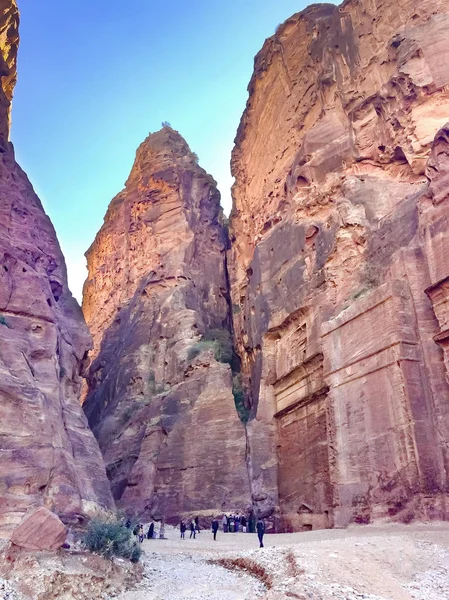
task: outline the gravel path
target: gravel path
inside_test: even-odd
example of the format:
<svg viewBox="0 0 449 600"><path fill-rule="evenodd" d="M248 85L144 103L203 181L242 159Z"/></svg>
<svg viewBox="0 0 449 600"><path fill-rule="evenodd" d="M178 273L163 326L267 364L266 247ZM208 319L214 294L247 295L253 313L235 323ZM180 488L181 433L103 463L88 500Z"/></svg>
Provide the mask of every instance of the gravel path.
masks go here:
<svg viewBox="0 0 449 600"><path fill-rule="evenodd" d="M145 560L145 578L141 585L139 590L122 594L119 600L188 600L253 600L263 596L265 589L256 579L248 575L237 575L224 568L209 564L200 558L182 554L175 554L169 560L166 554L148 554Z"/></svg>
<svg viewBox="0 0 449 600"><path fill-rule="evenodd" d="M317 600L449 600L449 523L353 527L347 530L328 530L291 534L266 535L265 549L257 549L257 536L249 534L219 534L215 543L210 532L203 532L194 540L180 540L177 530L167 528L167 540L145 540L145 578L137 590L120 595L118 600L282 600L286 599ZM268 589L258 578L239 571L231 571L207 562L224 558L230 560L246 561L263 569L272 582Z"/></svg>

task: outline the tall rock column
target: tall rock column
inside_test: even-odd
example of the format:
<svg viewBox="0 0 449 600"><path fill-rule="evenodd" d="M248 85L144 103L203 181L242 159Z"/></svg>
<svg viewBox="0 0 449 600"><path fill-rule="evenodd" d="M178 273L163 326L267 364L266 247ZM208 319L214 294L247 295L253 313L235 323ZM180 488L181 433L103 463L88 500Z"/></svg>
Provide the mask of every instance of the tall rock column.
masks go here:
<svg viewBox="0 0 449 600"><path fill-rule="evenodd" d="M447 345L447 283L443 257L446 246L446 135L440 134L427 167L434 136L449 118L449 37L449 6L443 1L346 0L341 6L315 4L282 24L257 55L246 108L237 135L231 166L236 180L230 232L232 245L229 257L234 326L251 415L248 424L248 450L253 502L264 514L278 517L280 527L299 529L365 523L382 516L406 521L416 516L448 516L449 462L448 389L441 345Z"/></svg>
<svg viewBox="0 0 449 600"><path fill-rule="evenodd" d="M135 162L125 188L110 204L103 226L87 254L89 273L84 289L83 310L94 339L93 361L88 375L89 389L84 408L103 453L114 496L121 506L149 517L174 519L194 513L211 515L223 510L245 509L250 499L245 460L246 454L245 430L235 410L231 365L233 361L225 255L227 239L221 216L220 197L214 181L197 163L197 159L181 136L168 126L147 138L138 149Z"/></svg>
<svg viewBox="0 0 449 600"><path fill-rule="evenodd" d="M0 2L0 37L2 86L0 92L0 457L0 537L7 537L28 509L43 505L56 513L67 523L76 523L99 507L111 508L113 504L100 451L87 423L79 402L82 375L91 341L80 308L68 290L65 263L52 225L25 174L15 162L12 144L8 141L10 104L15 81L19 14L14 0Z"/></svg>

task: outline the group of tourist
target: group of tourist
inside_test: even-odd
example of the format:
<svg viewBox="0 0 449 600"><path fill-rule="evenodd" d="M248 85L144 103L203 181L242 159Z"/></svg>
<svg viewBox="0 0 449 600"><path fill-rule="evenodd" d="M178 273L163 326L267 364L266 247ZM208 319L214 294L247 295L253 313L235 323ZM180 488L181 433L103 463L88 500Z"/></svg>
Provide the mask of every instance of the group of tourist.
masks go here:
<svg viewBox="0 0 449 600"><path fill-rule="evenodd" d="M247 533L245 532L253 533L257 531L260 547L264 547L263 542L263 538L265 531L265 526L264 522L260 517L256 522L252 512L247 518L243 515L237 513L234 515L223 515L221 520L222 524L223 533L233 532L234 533L240 532ZM190 538L196 538L196 534L200 533L199 520L198 516L190 520L189 524L190 534ZM219 520L215 517L211 524L214 542L216 541L219 528ZM180 535L181 539L185 539L185 534L187 530L187 526L184 520L180 521Z"/></svg>
<svg viewBox="0 0 449 600"><path fill-rule="evenodd" d="M263 538L265 531L265 526L264 522L260 517L256 522L253 513L249 513L248 518L244 515L240 515L238 512L234 515L224 515L221 519L223 533L236 533L240 532L247 533L254 533L257 531L260 547L264 547L263 542ZM188 526L183 519L180 523L180 535L181 539L185 539L185 533L189 527L190 533L190 539L200 533L199 517L197 516L189 521ZM155 523L151 521L146 537L149 539L165 539L165 526L163 518L160 523L159 536L155 530ZM145 537L144 529L142 523L137 523L133 529L133 533L141 544ZM216 541L219 528L219 522L218 518L214 518L211 524L214 542ZM124 524L128 529L133 525L129 518Z"/></svg>
<svg viewBox="0 0 449 600"><path fill-rule="evenodd" d="M163 518L160 523L159 537L155 529L155 523L151 521L146 537L149 539L154 539L158 537L161 539L165 539L165 524ZM145 537L144 529L142 523L137 523L133 529L133 534L137 539L141 544ZM124 524L127 529L131 528L133 522L128 518Z"/></svg>

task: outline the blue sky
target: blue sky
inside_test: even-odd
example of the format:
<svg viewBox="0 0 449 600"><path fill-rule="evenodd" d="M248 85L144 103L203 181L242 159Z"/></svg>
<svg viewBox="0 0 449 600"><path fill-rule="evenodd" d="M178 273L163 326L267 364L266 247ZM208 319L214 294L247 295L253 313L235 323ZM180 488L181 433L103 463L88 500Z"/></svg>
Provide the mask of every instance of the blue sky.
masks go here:
<svg viewBox="0 0 449 600"><path fill-rule="evenodd" d="M233 141L247 98L247 86L252 73L254 56L279 23L308 5L302 0L189 0L120 0L18 0L21 17L19 64L19 78L14 98L12 136L18 161L27 173L53 222L66 259L72 292L79 299L86 274L84 254L101 226L108 203L122 188L131 168L137 147L149 133L159 129L162 121L167 121L184 136L204 167L218 182L225 211L229 213L231 180L229 164Z"/></svg>

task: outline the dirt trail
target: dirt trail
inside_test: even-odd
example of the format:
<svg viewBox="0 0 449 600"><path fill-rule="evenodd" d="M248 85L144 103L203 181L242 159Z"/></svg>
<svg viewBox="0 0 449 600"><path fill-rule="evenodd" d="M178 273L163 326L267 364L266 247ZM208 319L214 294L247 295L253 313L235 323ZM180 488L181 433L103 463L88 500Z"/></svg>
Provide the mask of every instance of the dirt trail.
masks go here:
<svg viewBox="0 0 449 600"><path fill-rule="evenodd" d="M449 600L449 523L403 525L394 524L351 528L347 530L328 530L291 534L265 535L265 549L258 549L256 534L219 534L215 543L210 532L203 532L194 540L179 540L177 530L167 529L168 540L144 541L146 576L139 589L121 595L119 600L206 600L278 600L292 598L303 600L356 600L362 598L369 600ZM273 580L270 591L256 578L209 564L207 560L228 557L249 560L264 568Z"/></svg>

